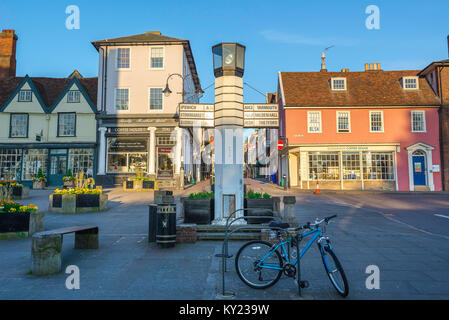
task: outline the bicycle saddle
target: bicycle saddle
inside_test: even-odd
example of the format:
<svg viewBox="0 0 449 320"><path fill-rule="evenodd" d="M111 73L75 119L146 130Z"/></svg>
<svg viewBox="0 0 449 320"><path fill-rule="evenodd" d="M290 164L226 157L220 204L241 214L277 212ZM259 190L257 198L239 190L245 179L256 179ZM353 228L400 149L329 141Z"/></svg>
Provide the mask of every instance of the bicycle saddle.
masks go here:
<svg viewBox="0 0 449 320"><path fill-rule="evenodd" d="M285 229L290 227L289 223L273 221L269 223L269 227L275 227Z"/></svg>

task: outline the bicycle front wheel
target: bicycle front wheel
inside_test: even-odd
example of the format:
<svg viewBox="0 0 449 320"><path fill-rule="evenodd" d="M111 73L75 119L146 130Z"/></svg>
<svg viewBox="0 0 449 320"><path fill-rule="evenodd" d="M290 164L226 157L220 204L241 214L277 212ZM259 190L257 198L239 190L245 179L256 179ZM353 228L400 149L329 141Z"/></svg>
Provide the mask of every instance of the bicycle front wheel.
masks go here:
<svg viewBox="0 0 449 320"><path fill-rule="evenodd" d="M272 250L273 245L267 242L258 240L254 240L247 243L240 248L235 259L235 265L237 273L241 280L250 287L257 289L265 289L275 284L279 280L282 275L283 262L281 256L277 250Z"/></svg>
<svg viewBox="0 0 449 320"><path fill-rule="evenodd" d="M345 297L349 294L349 289L347 279L343 269L338 259L332 249L328 246L322 247L320 245L320 250L323 264L326 272L332 284L337 291L341 296Z"/></svg>

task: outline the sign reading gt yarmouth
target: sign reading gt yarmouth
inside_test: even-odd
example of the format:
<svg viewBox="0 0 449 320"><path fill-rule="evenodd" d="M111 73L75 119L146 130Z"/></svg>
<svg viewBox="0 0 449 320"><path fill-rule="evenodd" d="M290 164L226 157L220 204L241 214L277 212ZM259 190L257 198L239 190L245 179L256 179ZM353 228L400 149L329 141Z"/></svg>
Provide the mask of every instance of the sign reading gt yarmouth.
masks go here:
<svg viewBox="0 0 449 320"><path fill-rule="evenodd" d="M243 108L244 114L244 128L279 128L279 119L278 104L263 104L251 103L249 104L244 104ZM180 104L179 111L180 122L179 127L190 127L197 126L214 128L215 108L214 104L185 104Z"/></svg>

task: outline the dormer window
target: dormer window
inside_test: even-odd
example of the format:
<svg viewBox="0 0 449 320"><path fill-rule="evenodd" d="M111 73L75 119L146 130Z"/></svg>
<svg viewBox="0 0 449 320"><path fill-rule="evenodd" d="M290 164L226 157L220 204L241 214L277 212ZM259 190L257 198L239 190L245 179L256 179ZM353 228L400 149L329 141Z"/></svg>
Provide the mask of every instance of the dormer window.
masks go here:
<svg viewBox="0 0 449 320"><path fill-rule="evenodd" d="M418 78L417 76L409 76L407 77L403 77L402 80L403 89L408 90L415 90L419 89Z"/></svg>
<svg viewBox="0 0 449 320"><path fill-rule="evenodd" d="M74 90L72 90L68 92L67 97L67 102L70 103L79 103L80 101L80 91Z"/></svg>
<svg viewBox="0 0 449 320"><path fill-rule="evenodd" d="M32 91L30 90L20 90L18 96L18 101L21 102L31 102L32 100Z"/></svg>
<svg viewBox="0 0 449 320"><path fill-rule="evenodd" d="M341 77L337 78L331 78L331 87L333 91L342 91L346 90L346 78L344 77Z"/></svg>

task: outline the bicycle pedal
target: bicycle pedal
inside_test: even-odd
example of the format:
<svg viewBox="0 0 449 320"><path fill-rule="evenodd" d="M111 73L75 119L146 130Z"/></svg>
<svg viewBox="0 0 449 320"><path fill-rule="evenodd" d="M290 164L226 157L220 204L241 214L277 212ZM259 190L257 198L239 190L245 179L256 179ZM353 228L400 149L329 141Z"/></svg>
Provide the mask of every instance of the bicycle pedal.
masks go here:
<svg viewBox="0 0 449 320"><path fill-rule="evenodd" d="M308 288L309 286L309 282L307 281L301 281L300 283L300 287L303 288Z"/></svg>
<svg viewBox="0 0 449 320"><path fill-rule="evenodd" d="M216 254L215 257L217 257L222 258L223 256L228 259L233 257L233 255L228 255L228 256L221 254Z"/></svg>

